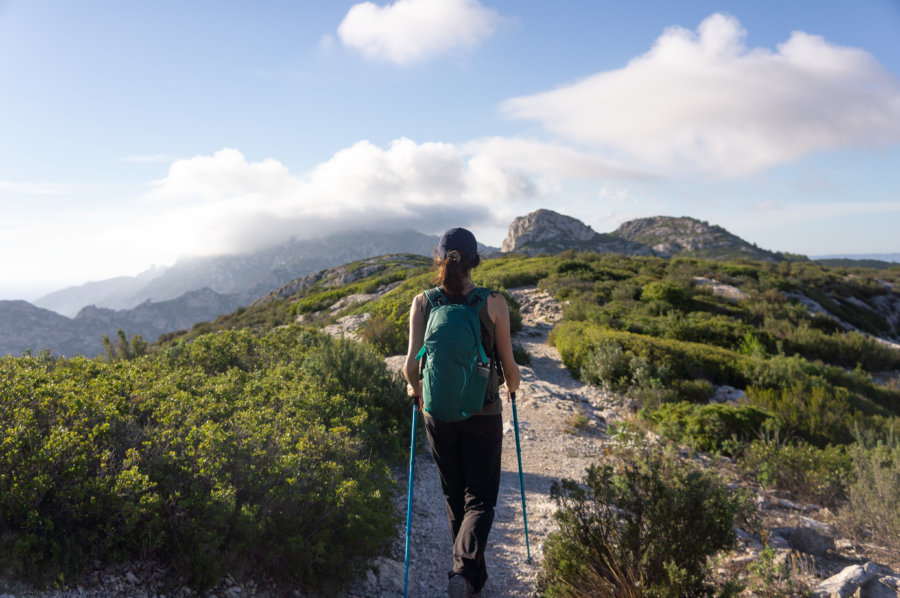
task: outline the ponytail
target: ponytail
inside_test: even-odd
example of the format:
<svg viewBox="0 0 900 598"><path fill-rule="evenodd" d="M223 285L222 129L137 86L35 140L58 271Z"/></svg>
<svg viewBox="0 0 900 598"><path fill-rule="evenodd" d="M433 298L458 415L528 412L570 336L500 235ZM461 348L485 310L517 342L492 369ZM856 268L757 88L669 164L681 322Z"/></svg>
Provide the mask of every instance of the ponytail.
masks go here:
<svg viewBox="0 0 900 598"><path fill-rule="evenodd" d="M448 251L446 257L442 258L436 254L434 258L434 267L436 274L433 283L439 284L452 295L463 295L465 288L465 282L472 269L480 265L480 257L476 254L473 259L468 258L464 252L457 250Z"/></svg>

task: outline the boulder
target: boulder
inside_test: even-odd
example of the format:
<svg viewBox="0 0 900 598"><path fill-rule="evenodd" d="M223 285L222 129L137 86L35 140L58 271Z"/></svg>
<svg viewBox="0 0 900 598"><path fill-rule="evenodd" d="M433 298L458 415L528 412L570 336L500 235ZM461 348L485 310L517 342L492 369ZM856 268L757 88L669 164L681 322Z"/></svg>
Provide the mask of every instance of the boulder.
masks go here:
<svg viewBox="0 0 900 598"><path fill-rule="evenodd" d="M863 565L855 565L847 567L839 573L829 578L817 586L813 593L814 598L847 598L854 595L863 586L880 576L881 570L876 564L870 561Z"/></svg>

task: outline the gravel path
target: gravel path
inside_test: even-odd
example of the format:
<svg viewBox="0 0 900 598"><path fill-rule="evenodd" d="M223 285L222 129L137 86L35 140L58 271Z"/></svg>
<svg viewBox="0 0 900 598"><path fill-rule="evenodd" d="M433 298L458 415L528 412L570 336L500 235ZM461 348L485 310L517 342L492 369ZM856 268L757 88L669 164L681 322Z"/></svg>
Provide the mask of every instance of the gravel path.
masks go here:
<svg viewBox="0 0 900 598"><path fill-rule="evenodd" d="M564 477L580 479L589 465L597 461L603 453L607 422L615 420L619 407L617 397L576 381L562 364L558 351L546 343L549 331L561 315L561 305L546 293L531 287L511 291L521 305L523 329L513 340L531 356L531 365L522 367L522 380L516 401L525 487L530 551L533 561L528 564L511 403L504 403L504 434L500 495L486 555L490 579L480 595L485 598L534 596L540 567L543 543L555 526L552 516L556 508L549 495L552 483ZM446 594L446 573L451 567L450 535L436 468L424 442L417 446L410 568L409 597L432 597ZM399 530L393 549L393 559L379 559L364 581L352 588L350 595L355 597L402 596L405 532L404 528ZM395 506L405 515L408 472L397 471L403 491ZM389 366L400 368L403 356L389 358Z"/></svg>

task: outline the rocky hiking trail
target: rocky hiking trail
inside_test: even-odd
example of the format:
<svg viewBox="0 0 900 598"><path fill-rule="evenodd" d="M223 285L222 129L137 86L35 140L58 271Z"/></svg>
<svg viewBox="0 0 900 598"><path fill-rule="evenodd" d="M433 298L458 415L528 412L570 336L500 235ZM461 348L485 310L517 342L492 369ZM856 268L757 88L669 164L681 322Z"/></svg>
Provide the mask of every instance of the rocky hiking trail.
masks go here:
<svg viewBox="0 0 900 598"><path fill-rule="evenodd" d="M512 408L504 397L504 428L501 485L495 517L486 555L489 579L480 597L534 596L542 556L541 545L555 526L552 515L556 508L550 497L551 483L565 477L581 479L587 467L598 460L608 439L606 425L617 418L622 401L618 397L577 381L562 364L558 351L547 343L549 331L560 318L562 307L557 300L533 287L510 290L521 306L523 330L515 335L514 342L528 352L532 362L521 368L522 378L516 401L524 478L531 563L526 563L527 555ZM450 537L438 474L425 442L418 442L416 452L409 586L409 597L432 597L445 595L451 552ZM350 590L353 597L402 596L405 540L405 527L401 527L394 542L392 559L377 559L364 579ZM402 474L397 477L403 488L395 505L405 516L407 480ZM388 358L389 367L399 369L405 356Z"/></svg>

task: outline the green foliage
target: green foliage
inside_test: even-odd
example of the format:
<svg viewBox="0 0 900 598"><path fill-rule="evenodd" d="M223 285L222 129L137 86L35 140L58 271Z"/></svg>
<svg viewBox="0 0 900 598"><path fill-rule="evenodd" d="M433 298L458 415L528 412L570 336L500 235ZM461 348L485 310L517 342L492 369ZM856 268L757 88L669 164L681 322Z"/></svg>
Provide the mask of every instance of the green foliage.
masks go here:
<svg viewBox="0 0 900 598"><path fill-rule="evenodd" d="M865 541L873 541L881 545L900 550L900 509L897 499L900 494L900 445L895 441L868 447L863 444L856 444L851 451L852 465L852 481L847 489L848 504L840 515L844 523L858 539Z"/></svg>
<svg viewBox="0 0 900 598"><path fill-rule="evenodd" d="M501 258L483 261L481 265L472 272L475 285L496 289L534 285L548 276L559 260L559 258L545 256L528 258L517 254L510 254Z"/></svg>
<svg viewBox="0 0 900 598"><path fill-rule="evenodd" d="M513 347L513 355L515 362L519 365L529 365L531 362L531 358L527 350L516 344Z"/></svg>
<svg viewBox="0 0 900 598"><path fill-rule="evenodd" d="M33 358L2 358L0 365L0 559L12 573L40 581L74 574L93 562L150 556L170 562L201 585L219 578L225 571L248 567L313 590L323 583L346 581L354 573L350 564L384 550L396 524L389 501L394 488L387 463L400 459L406 410L403 388L372 348L294 328L283 328L260 337L243 330L198 337L149 356L110 363L82 359L43 361Z"/></svg>
<svg viewBox="0 0 900 598"><path fill-rule="evenodd" d="M659 433L671 439L700 451L732 455L737 448L753 439L759 430L768 422L774 423L772 416L761 410L748 405L705 404L701 405L682 402L671 404L663 404L656 410L643 409L640 413L641 418L654 425Z"/></svg>
<svg viewBox="0 0 900 598"><path fill-rule="evenodd" d="M692 294L691 289L685 287L669 280L653 281L643 287L640 299L645 302L660 302L677 309L686 309L690 307Z"/></svg>
<svg viewBox="0 0 900 598"><path fill-rule="evenodd" d="M544 570L540 582L543 595L550 597L565 596L709 596L721 594L710 581L709 558L721 551L730 549L736 542L733 529L736 520L749 509L746 496L732 492L713 472L699 470L657 450L622 454L625 463L617 470L610 465L590 467L583 485L571 480L552 485L551 494L560 509L554 516L560 528L548 537L544 547Z"/></svg>
<svg viewBox="0 0 900 598"><path fill-rule="evenodd" d="M630 372L633 359L642 358L663 375L663 384L669 379L706 379L712 382L742 387L747 383L741 358L732 351L707 345L654 337L613 330L584 322L563 322L554 329L551 336L552 341L560 352L563 361L576 376L584 377L583 369L593 352L602 346L611 360L598 374L599 379L607 384L621 387L621 375L626 367ZM588 376L592 375L592 365L588 365ZM617 357L619 350L622 358Z"/></svg>
<svg viewBox="0 0 900 598"><path fill-rule="evenodd" d="M833 506L840 503L846 495L846 485L851 473L851 459L844 447L830 445L821 449L803 441L789 442L780 442L776 433L765 438L752 441L744 449L738 461L741 468L765 487L773 488L797 500L823 505Z"/></svg>
<svg viewBox="0 0 900 598"><path fill-rule="evenodd" d="M141 335L133 335L131 339L127 339L126 334L122 329L118 329L117 334L117 340L114 345L108 335L103 335L102 340L104 347L107 361L127 360L142 356L146 354L148 350L148 345Z"/></svg>

